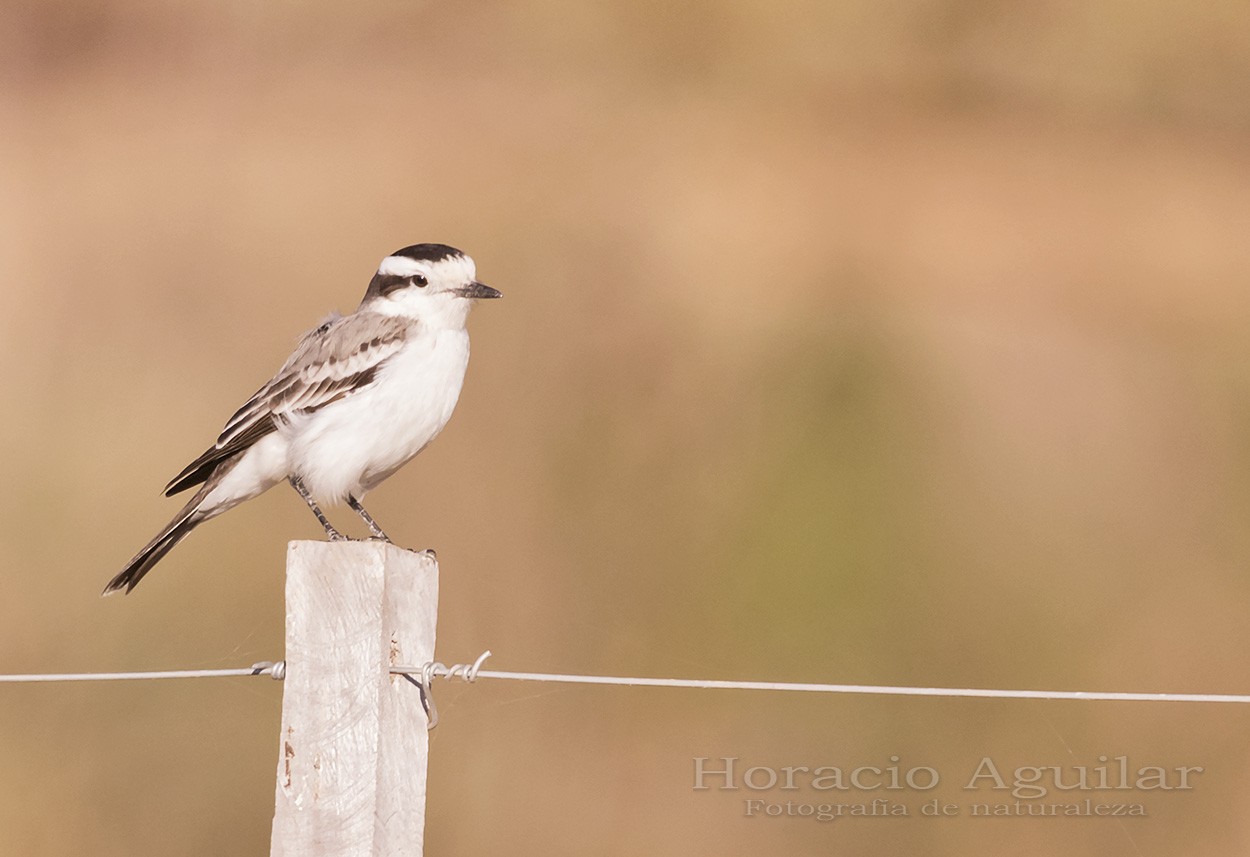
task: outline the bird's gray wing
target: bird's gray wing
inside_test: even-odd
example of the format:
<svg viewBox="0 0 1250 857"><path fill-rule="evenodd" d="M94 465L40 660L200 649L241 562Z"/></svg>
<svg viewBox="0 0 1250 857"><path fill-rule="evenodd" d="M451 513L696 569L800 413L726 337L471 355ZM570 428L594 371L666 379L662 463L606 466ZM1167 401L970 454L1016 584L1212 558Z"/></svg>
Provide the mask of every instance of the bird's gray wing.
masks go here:
<svg viewBox="0 0 1250 857"><path fill-rule="evenodd" d="M165 488L165 495L170 496L204 482L218 465L245 450L277 428L278 422L292 415L312 413L371 384L380 369L403 345L415 322L374 313L357 313L346 317L334 317L303 336L290 357L274 377L257 391L227 422L216 443L181 471Z"/></svg>

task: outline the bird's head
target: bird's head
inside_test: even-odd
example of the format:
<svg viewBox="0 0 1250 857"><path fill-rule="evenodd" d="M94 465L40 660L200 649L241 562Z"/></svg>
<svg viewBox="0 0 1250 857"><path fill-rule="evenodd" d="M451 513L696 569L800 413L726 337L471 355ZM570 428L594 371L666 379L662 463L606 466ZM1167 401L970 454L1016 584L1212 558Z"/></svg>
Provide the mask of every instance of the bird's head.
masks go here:
<svg viewBox="0 0 1250 857"><path fill-rule="evenodd" d="M409 317L437 327L462 327L474 300L502 297L499 291L476 280L476 270L472 258L455 248L446 245L429 243L412 245L396 251L383 259L367 290L359 309L395 316Z"/></svg>

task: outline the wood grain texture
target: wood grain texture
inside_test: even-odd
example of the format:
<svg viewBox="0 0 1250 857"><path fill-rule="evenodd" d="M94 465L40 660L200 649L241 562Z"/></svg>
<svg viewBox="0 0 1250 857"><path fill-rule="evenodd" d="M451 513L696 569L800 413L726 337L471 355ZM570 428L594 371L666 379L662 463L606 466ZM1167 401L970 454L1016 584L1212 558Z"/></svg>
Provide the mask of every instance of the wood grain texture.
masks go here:
<svg viewBox="0 0 1250 857"><path fill-rule="evenodd" d="M422 854L428 739L426 718L417 687L388 670L394 663L421 664L433 659L437 609L437 563L431 554L410 552L385 543L296 541L289 544L287 565L286 672L271 853L285 857L392 857Z"/></svg>

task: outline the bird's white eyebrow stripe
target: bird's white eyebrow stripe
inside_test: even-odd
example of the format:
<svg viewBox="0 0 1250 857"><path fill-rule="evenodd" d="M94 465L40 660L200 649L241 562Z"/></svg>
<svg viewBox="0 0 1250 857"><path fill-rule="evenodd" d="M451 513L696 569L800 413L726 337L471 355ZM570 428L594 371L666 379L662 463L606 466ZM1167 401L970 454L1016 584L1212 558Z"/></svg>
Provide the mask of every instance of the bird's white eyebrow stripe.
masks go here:
<svg viewBox="0 0 1250 857"><path fill-rule="evenodd" d="M379 266L378 273L385 276L392 276L407 277L417 273L424 272L428 266L410 258L401 256L388 256L383 259Z"/></svg>

